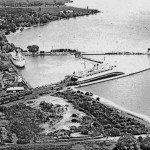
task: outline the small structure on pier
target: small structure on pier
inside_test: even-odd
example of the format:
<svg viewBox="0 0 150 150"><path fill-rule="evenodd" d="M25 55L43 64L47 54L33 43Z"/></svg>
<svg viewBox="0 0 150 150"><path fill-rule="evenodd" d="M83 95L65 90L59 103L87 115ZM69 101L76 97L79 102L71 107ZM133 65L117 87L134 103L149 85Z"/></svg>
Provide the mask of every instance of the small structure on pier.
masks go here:
<svg viewBox="0 0 150 150"><path fill-rule="evenodd" d="M83 58L82 52L81 52L77 50L75 53L75 57L78 58Z"/></svg>

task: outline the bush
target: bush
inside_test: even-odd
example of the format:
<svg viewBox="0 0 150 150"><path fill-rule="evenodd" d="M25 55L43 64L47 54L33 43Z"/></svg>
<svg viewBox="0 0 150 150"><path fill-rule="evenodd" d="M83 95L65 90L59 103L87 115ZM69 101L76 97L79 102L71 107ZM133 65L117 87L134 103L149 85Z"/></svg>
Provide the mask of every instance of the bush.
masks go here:
<svg viewBox="0 0 150 150"><path fill-rule="evenodd" d="M7 107L3 106L0 106L0 112L4 113L5 112L7 111Z"/></svg>
<svg viewBox="0 0 150 150"><path fill-rule="evenodd" d="M75 114L72 114L72 117L79 117Z"/></svg>
<svg viewBox="0 0 150 150"><path fill-rule="evenodd" d="M86 92L85 95L89 96L89 92Z"/></svg>
<svg viewBox="0 0 150 150"><path fill-rule="evenodd" d="M89 95L92 96L93 96L93 93L90 92Z"/></svg>
<svg viewBox="0 0 150 150"><path fill-rule="evenodd" d="M120 133L119 129L114 128L110 130L110 135L113 136L119 136L120 134Z"/></svg>
<svg viewBox="0 0 150 150"><path fill-rule="evenodd" d="M35 53L39 51L39 46L37 45L33 45L31 46L27 46L27 47L29 51L30 52Z"/></svg>
<svg viewBox="0 0 150 150"><path fill-rule="evenodd" d="M88 130L85 129L81 131L81 134L86 135L88 135Z"/></svg>
<svg viewBox="0 0 150 150"><path fill-rule="evenodd" d="M30 143L30 141L25 139L18 139L17 142L17 144L26 144Z"/></svg>
<svg viewBox="0 0 150 150"><path fill-rule="evenodd" d="M122 136L118 139L118 140L116 144L116 149L119 150L128 149L129 150L133 149L131 150L139 150L139 144L134 136L130 134L126 134Z"/></svg>
<svg viewBox="0 0 150 150"><path fill-rule="evenodd" d="M98 101L101 99L98 97L95 99Z"/></svg>
<svg viewBox="0 0 150 150"><path fill-rule="evenodd" d="M142 139L139 137L141 141L140 146L141 149L144 150L149 150L150 148L150 137L148 135L146 138ZM138 138L138 140L139 140L139 139Z"/></svg>
<svg viewBox="0 0 150 150"><path fill-rule="evenodd" d="M143 139L140 135L138 138L138 142L142 143L143 141Z"/></svg>
<svg viewBox="0 0 150 150"><path fill-rule="evenodd" d="M76 119L72 119L72 122L77 123L80 121Z"/></svg>

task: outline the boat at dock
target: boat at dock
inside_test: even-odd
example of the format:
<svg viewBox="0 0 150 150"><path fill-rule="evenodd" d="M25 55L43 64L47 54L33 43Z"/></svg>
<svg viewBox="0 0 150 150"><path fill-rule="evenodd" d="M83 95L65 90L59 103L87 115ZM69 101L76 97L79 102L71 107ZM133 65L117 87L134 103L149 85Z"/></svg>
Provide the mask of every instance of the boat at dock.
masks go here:
<svg viewBox="0 0 150 150"><path fill-rule="evenodd" d="M25 66L25 60L23 56L20 52L16 51L14 51L10 53L11 57L10 58L12 62L16 67L20 67L21 68Z"/></svg>
<svg viewBox="0 0 150 150"><path fill-rule="evenodd" d="M125 72L118 71L116 66L111 66L107 63L104 62L101 64L94 65L94 68L88 70L82 71L81 71L77 73L74 72L71 78L71 81L75 82L78 85L87 83L95 81L107 79L123 75L124 73Z"/></svg>

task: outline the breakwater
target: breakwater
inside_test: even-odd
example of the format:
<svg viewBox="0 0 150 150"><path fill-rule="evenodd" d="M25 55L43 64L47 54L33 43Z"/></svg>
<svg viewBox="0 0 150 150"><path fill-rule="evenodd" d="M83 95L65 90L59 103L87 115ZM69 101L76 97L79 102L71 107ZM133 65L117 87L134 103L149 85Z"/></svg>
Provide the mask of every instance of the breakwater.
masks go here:
<svg viewBox="0 0 150 150"><path fill-rule="evenodd" d="M99 61L89 58L83 57L81 58L95 63L103 63L103 61Z"/></svg>
<svg viewBox="0 0 150 150"><path fill-rule="evenodd" d="M150 53L148 52L144 53L136 52L112 52L104 53L100 53L96 52L98 53L94 52L86 52L82 53L83 57L85 55L150 55Z"/></svg>
<svg viewBox="0 0 150 150"><path fill-rule="evenodd" d="M99 80L87 83L81 84L74 87L78 88L83 87L95 84L104 82L117 79L129 76L144 72L150 70L150 67L149 67L147 68L146 68L142 70L135 72L130 73L126 73L122 75L114 77L106 78L108 79Z"/></svg>

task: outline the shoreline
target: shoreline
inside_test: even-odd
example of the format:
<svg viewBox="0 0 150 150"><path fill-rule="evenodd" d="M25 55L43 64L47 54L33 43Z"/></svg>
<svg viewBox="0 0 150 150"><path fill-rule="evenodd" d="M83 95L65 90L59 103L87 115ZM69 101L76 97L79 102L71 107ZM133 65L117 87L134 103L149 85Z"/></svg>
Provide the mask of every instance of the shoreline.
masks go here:
<svg viewBox="0 0 150 150"><path fill-rule="evenodd" d="M138 113L131 111L117 104L116 104L110 100L108 100L104 98L100 97L101 99L101 101L103 104L111 106L117 109L127 113L130 115L132 115L134 117L141 119L150 123L150 118L148 116ZM98 81L84 84L80 86L75 86L75 88L87 86L94 84L108 81L117 79L129 76L140 73L145 71L150 70L150 67L149 66L148 68L135 72L123 75L118 77L107 79L105 81L105 79L101 81ZM6 35L6 37L13 36L16 34L23 32L25 30L32 29L32 28L45 25L51 22L54 22L52 21L42 24L40 24L29 27L24 27L26 28L22 31L16 32L9 35ZM100 96L94 95L94 97L98 97ZM56 20L54 21L59 21L57 20Z"/></svg>
<svg viewBox="0 0 150 150"><path fill-rule="evenodd" d="M119 114L119 112L120 112L124 114L126 116L128 116L134 118L138 120L139 119L144 125L144 123L148 123L150 126L150 117L147 116L142 114L131 111L115 103L110 100L104 98L97 95L93 95L91 98L97 99L95 98L100 97L100 99L99 103L101 103L112 108L115 108ZM105 79L99 82L105 82L107 81L121 78L132 75L142 72L146 71L150 69L150 67L147 68L133 73L126 74L118 77L107 79ZM45 25L51 22L52 22L54 21L49 21L49 22L42 24L35 25L30 27L25 27L24 30L26 30L31 29L31 28ZM18 30L18 31L9 35L6 35L6 37L11 36L12 36L12 37L21 32L23 31ZM94 80L94 82L85 84L84 84L80 87L85 86L87 86L92 84L99 83L98 81L95 82ZM72 88L72 89L76 91L78 90L77 87L79 86L75 86L70 88ZM80 91L84 92L88 92L86 91L84 91L80 90ZM58 20L53 20L56 21L60 21ZM16 70L18 70L17 68ZM47 93L46 95L48 95Z"/></svg>
<svg viewBox="0 0 150 150"><path fill-rule="evenodd" d="M78 88L87 86L95 84L109 81L122 78L134 75L144 72L150 70L150 66L146 68L135 72L129 73L126 74L125 72L125 74L120 76L114 77L108 79L104 79L100 81L95 81L88 83L83 84L75 86L74 87Z"/></svg>
<svg viewBox="0 0 150 150"><path fill-rule="evenodd" d="M35 27L42 26L43 26L51 22L63 20L67 20L76 18L81 17L89 16L92 15L96 15L98 13L103 13L103 12L96 9L89 9L83 8L73 7L65 5L64 5L59 8L55 8L55 6L51 7L51 6L46 7L50 10L47 10L46 12L47 14L52 13L54 16L55 17L57 16L57 17L58 18L52 18L54 19L46 20L48 21L44 23L40 23L40 22L36 24L34 24L28 27L26 26L20 26L19 29L14 32L11 32L8 34L7 35L5 34L6 37L13 36L24 31L25 30L27 30ZM64 14L68 15L68 14L72 16L67 16L63 17L62 18L61 13ZM37 11L36 9L38 8L31 7L29 8L35 11ZM70 10L73 12L66 13L64 12L68 10ZM25 28L21 31L20 30L21 28ZM59 16L58 16L57 15L59 12ZM44 9L43 7L42 9ZM15 10L15 7L14 8ZM76 16L73 16L74 15Z"/></svg>
<svg viewBox="0 0 150 150"><path fill-rule="evenodd" d="M122 113L127 113L128 115L141 120L149 123L150 125L150 117L149 117L146 115L139 113L137 113L133 111L127 109L115 103L110 100L104 98L100 96L92 94L94 95L92 96L95 100L98 96L100 99L100 101L99 102L107 106L117 109L119 111L124 112ZM75 91L79 90L75 87L70 88ZM88 91L80 90L80 91L85 93Z"/></svg>

